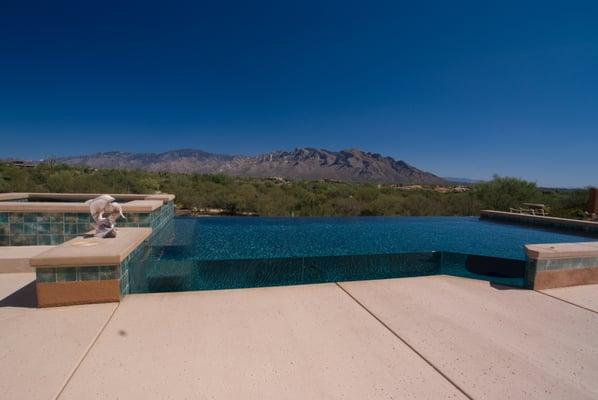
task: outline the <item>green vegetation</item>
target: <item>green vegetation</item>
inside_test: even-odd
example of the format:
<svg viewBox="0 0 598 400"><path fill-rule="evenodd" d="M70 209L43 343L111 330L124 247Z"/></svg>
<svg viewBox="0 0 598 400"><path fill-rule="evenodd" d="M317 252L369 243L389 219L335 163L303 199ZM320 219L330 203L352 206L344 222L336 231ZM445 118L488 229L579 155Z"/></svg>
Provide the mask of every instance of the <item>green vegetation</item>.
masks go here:
<svg viewBox="0 0 598 400"><path fill-rule="evenodd" d="M540 189L533 183L514 178L495 177L492 181L476 184L467 188L404 187L393 185L362 184L322 181L289 181L274 179L259 179L239 178L220 175L194 175L116 170L98 170L45 163L32 168L26 168L9 165L0 165L0 192L91 192L114 193L153 193L158 191L172 193L177 196L176 202L179 207L200 212L203 208L221 209L230 214L249 213L271 216L328 216L389 215L477 215L481 209L507 210L511 207L520 206L522 202L534 202L548 204L551 215L566 217L582 217L587 197L587 190Z"/></svg>

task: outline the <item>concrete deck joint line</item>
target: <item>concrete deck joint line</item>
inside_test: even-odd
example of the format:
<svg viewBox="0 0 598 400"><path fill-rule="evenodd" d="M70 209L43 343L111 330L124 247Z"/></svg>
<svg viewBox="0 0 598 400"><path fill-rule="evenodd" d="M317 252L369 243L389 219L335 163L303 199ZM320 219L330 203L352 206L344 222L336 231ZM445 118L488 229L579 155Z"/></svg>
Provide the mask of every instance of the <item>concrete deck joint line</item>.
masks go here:
<svg viewBox="0 0 598 400"><path fill-rule="evenodd" d="M54 398L54 400L58 400L64 391L66 387L70 382L72 378L95 345L102 334L120 306L120 301L114 309L100 329L95 337L83 355L67 378L57 394Z"/></svg>
<svg viewBox="0 0 598 400"><path fill-rule="evenodd" d="M403 343L416 354L426 363L431 367L447 381L458 390L466 397L471 400L475 399L449 377L445 374L436 366L418 351L409 343L404 339L388 325L385 323L362 303L356 298L346 289L339 283L335 282L336 285L348 296L364 310L369 314L398 339Z"/></svg>
<svg viewBox="0 0 598 400"><path fill-rule="evenodd" d="M563 302L568 304L596 314L598 314L598 312L589 308L586 307L558 297L544 292L540 290L534 290L534 292L544 295Z"/></svg>

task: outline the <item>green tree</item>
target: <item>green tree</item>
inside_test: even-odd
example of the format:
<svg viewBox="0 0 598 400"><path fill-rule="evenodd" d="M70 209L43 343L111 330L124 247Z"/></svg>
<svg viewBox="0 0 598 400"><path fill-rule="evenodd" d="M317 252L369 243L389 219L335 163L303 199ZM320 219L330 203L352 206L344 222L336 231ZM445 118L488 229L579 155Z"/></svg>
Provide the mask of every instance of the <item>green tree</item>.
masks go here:
<svg viewBox="0 0 598 400"><path fill-rule="evenodd" d="M491 181L481 183L474 185L474 192L476 196L480 201L483 207L497 210L508 211L510 207L518 207L524 202L533 202L538 200L540 193L537 188L535 183L530 182L516 178L510 177L502 177L495 175Z"/></svg>

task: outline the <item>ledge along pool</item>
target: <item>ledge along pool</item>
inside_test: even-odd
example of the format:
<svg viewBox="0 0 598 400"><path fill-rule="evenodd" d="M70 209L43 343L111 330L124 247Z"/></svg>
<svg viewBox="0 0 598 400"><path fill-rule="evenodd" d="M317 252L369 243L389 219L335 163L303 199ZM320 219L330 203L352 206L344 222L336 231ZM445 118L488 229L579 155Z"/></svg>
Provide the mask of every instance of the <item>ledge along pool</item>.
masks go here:
<svg viewBox="0 0 598 400"><path fill-rule="evenodd" d="M329 218L182 217L175 219L154 236L130 267L129 274L131 293L240 288L446 274L486 280L494 283L522 287L524 282L525 259L524 244L573 242L597 240L579 235L519 225L512 225L480 220L476 217L375 217Z"/></svg>

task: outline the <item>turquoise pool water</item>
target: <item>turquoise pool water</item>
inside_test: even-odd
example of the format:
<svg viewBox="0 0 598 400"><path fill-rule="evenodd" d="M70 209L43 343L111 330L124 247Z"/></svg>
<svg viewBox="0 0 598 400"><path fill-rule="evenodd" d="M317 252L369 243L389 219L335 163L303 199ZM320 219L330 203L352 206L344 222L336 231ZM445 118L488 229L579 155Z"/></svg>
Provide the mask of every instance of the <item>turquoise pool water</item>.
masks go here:
<svg viewBox="0 0 598 400"><path fill-rule="evenodd" d="M231 288L429 275L442 273L488 280L493 282L518 286L523 286L524 244L586 241L595 239L572 234L523 226L482 221L475 217L374 217L352 218L255 218L219 217L197 218L176 218L155 237L131 272L131 292L171 291Z"/></svg>

